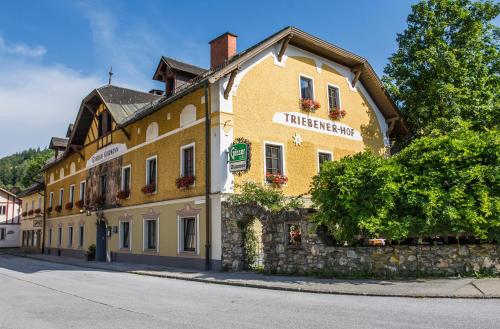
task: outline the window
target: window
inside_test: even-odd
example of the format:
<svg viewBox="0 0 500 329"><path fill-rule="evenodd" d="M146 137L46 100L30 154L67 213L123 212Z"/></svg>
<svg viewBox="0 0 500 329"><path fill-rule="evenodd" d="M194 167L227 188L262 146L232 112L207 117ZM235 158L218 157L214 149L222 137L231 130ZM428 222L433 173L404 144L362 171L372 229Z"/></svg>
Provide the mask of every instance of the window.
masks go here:
<svg viewBox="0 0 500 329"><path fill-rule="evenodd" d="M148 158L146 161L146 185L150 185L154 186L154 191L156 191L157 179L157 158L155 155L154 157Z"/></svg>
<svg viewBox="0 0 500 329"><path fill-rule="evenodd" d="M328 161L332 161L332 153L330 152L322 151L318 151L318 172L321 168L322 164Z"/></svg>
<svg viewBox="0 0 500 329"><path fill-rule="evenodd" d="M101 196L105 197L107 190L107 176L108 175L104 174L100 176L100 181L99 185L100 189L99 188L100 193L100 197Z"/></svg>
<svg viewBox="0 0 500 329"><path fill-rule="evenodd" d="M112 120L110 115L108 111L104 111L98 115L98 137L101 137L107 135L112 129Z"/></svg>
<svg viewBox="0 0 500 329"><path fill-rule="evenodd" d="M131 166L125 166L127 167L122 167L121 186L121 190L129 192L130 191L131 173Z"/></svg>
<svg viewBox="0 0 500 329"><path fill-rule="evenodd" d="M130 222L126 221L128 222L120 222L120 248L125 249L130 249Z"/></svg>
<svg viewBox="0 0 500 329"><path fill-rule="evenodd" d="M196 231L196 217L187 217L185 218L181 218L181 232L180 232L182 251L189 251L196 252L196 238L197 240Z"/></svg>
<svg viewBox="0 0 500 329"><path fill-rule="evenodd" d="M5 215L6 211L6 207L5 205L1 205L0 208L0 215Z"/></svg>
<svg viewBox="0 0 500 329"><path fill-rule="evenodd" d="M265 168L266 174L284 174L283 165L283 153L282 155L283 146L270 144L265 144Z"/></svg>
<svg viewBox="0 0 500 329"><path fill-rule="evenodd" d="M86 200L85 194L86 186L86 181L82 181L83 182L80 182L79 199L81 201L82 201L84 205Z"/></svg>
<svg viewBox="0 0 500 329"><path fill-rule="evenodd" d="M64 189L62 187L59 192L59 206L61 206L62 208L63 202Z"/></svg>
<svg viewBox="0 0 500 329"><path fill-rule="evenodd" d="M145 235L145 239L144 248L147 249L152 250L156 250L157 248L157 222L156 218L151 220L145 220L144 223Z"/></svg>
<svg viewBox="0 0 500 329"><path fill-rule="evenodd" d="M52 242L52 228L50 228L48 234L48 245L51 246Z"/></svg>
<svg viewBox="0 0 500 329"><path fill-rule="evenodd" d="M175 88L175 82L174 78L170 77L166 79L166 96L168 97L172 96Z"/></svg>
<svg viewBox="0 0 500 329"><path fill-rule="evenodd" d="M194 158L194 144L189 144L191 145L183 146L181 149L181 176L183 177L194 176L195 172L193 171L195 170L194 163L195 159Z"/></svg>
<svg viewBox="0 0 500 329"><path fill-rule="evenodd" d="M33 210L34 212L35 206L35 201L34 198L31 202L31 210Z"/></svg>
<svg viewBox="0 0 500 329"><path fill-rule="evenodd" d="M6 236L6 229L4 228L0 228L0 240L5 240Z"/></svg>
<svg viewBox="0 0 500 329"><path fill-rule="evenodd" d="M49 197L49 207L52 208L53 206L53 196L54 196L53 192L50 192Z"/></svg>
<svg viewBox="0 0 500 329"><path fill-rule="evenodd" d="M304 76L300 76L300 83L301 99L314 99L313 84L313 80L310 78Z"/></svg>
<svg viewBox="0 0 500 329"><path fill-rule="evenodd" d="M62 227L59 227L58 230L58 246L61 246L62 244Z"/></svg>
<svg viewBox="0 0 500 329"><path fill-rule="evenodd" d="M340 108L340 99L339 88L331 85L328 85L328 99L329 109L336 109Z"/></svg>
<svg viewBox="0 0 500 329"><path fill-rule="evenodd" d="M38 209L42 209L42 198L40 197L38 197Z"/></svg>
<svg viewBox="0 0 500 329"><path fill-rule="evenodd" d="M79 234L78 247L82 248L84 244L84 225L80 225L79 228Z"/></svg>
<svg viewBox="0 0 500 329"><path fill-rule="evenodd" d="M73 243L73 228L74 227L70 226L68 228L68 238L67 243L68 241L68 247L72 247Z"/></svg>
<svg viewBox="0 0 500 329"><path fill-rule="evenodd" d="M74 197L75 185L71 185L69 191L69 203L74 204Z"/></svg>

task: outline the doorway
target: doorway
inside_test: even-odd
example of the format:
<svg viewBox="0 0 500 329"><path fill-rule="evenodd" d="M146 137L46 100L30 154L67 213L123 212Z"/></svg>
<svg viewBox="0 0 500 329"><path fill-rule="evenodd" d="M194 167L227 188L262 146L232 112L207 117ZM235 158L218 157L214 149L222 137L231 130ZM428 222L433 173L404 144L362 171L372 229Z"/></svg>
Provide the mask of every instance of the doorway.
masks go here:
<svg viewBox="0 0 500 329"><path fill-rule="evenodd" d="M106 261L107 241L107 232L106 225L105 221L101 220L98 220L97 224L96 235L96 251L95 260L98 261L102 261L102 262Z"/></svg>

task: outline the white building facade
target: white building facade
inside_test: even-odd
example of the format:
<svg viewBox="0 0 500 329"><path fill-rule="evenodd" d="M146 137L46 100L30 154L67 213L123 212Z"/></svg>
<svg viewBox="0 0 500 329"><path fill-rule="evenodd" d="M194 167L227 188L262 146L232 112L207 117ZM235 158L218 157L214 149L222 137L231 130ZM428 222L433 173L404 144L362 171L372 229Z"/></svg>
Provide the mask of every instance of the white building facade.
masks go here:
<svg viewBox="0 0 500 329"><path fill-rule="evenodd" d="M21 200L7 190L0 188L0 248L5 248L20 247L20 235L19 237L21 218Z"/></svg>

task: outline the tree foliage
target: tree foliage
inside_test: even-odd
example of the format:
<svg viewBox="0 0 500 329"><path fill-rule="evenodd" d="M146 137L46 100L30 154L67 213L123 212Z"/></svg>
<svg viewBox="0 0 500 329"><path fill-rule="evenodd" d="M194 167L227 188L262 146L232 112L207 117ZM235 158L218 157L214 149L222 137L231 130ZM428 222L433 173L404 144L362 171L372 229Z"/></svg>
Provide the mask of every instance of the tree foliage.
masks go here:
<svg viewBox="0 0 500 329"><path fill-rule="evenodd" d="M264 186L254 182L248 181L236 186L238 193L231 195L228 201L236 205L251 204L256 204L261 206L266 209L273 211L279 211L294 208L304 207L300 197L290 198L285 196L280 188L273 187L272 185L268 185Z"/></svg>
<svg viewBox="0 0 500 329"><path fill-rule="evenodd" d="M319 174L314 178L311 191L312 197L319 210L318 214L314 219L317 223L326 225L338 241L349 241L359 234L368 237L384 237L391 240L401 240L410 237L455 236L461 235L472 236L481 239L500 239L500 168L499 164L500 146L500 135L495 131L476 132L464 123L459 127L446 135L436 129L427 136L416 139L398 154L390 158L382 158L368 151L325 164Z"/></svg>
<svg viewBox="0 0 500 329"><path fill-rule="evenodd" d="M500 120L500 64L499 50L500 30L491 22L500 14L500 3L491 1L453 0L424 0L411 7L413 12L407 17L408 26L405 31L397 36L398 49L390 58L385 70L384 82L388 91L401 109L403 115L413 134L418 135L425 134L437 127L446 128L447 121L453 119L470 120L476 128L497 127Z"/></svg>
<svg viewBox="0 0 500 329"><path fill-rule="evenodd" d="M14 186L23 189L28 187L37 179L41 178L39 171L48 158L50 158L53 154L52 150L29 149L0 159L0 187L11 190Z"/></svg>

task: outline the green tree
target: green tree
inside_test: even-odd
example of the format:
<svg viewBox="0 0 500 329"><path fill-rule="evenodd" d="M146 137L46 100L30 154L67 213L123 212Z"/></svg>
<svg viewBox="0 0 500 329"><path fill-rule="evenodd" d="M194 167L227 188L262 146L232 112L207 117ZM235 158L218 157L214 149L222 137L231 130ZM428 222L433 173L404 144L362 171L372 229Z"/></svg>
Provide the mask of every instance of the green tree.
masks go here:
<svg viewBox="0 0 500 329"><path fill-rule="evenodd" d="M491 23L500 14L500 4L492 1L450 0L424 0L412 6L412 13L407 17L408 26L405 31L397 36L398 49L389 59L389 63L384 70L385 74L383 80L389 93L400 107L403 115L413 134L418 135L425 134L438 126L444 130L450 127L449 121L455 119L470 120L476 128L497 127L500 120L500 85L499 28Z"/></svg>

